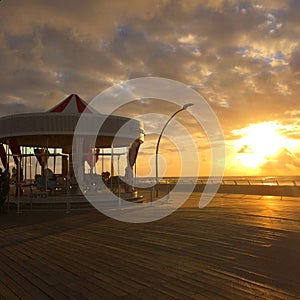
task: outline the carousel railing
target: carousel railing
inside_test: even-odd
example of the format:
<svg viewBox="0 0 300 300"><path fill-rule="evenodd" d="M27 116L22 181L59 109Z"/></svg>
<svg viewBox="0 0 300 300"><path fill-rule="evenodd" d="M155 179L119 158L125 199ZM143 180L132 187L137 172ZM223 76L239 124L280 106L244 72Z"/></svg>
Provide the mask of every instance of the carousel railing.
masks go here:
<svg viewBox="0 0 300 300"><path fill-rule="evenodd" d="M122 195L132 193L132 195L137 192L130 190L130 186L118 176L114 176L104 180L100 174L85 174L83 183L79 189L75 176L68 180L67 178L61 175L56 175L55 183L51 188L50 184L40 183L42 176L36 176L36 181L28 180L24 180L16 186L16 183L11 184L10 193L7 203L7 207L14 207L18 213L26 211L40 210L60 210L68 212L72 210L81 209L92 209L91 205L85 197L86 194L97 196L99 192L110 190L117 196L122 197ZM136 195L136 200L140 200L142 198ZM22 192L16 194L16 189L18 189Z"/></svg>

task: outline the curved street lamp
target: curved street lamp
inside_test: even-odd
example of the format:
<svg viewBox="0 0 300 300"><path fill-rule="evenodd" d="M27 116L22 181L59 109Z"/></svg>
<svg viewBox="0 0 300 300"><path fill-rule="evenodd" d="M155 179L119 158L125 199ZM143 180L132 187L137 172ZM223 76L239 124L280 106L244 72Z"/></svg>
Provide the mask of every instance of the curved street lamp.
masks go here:
<svg viewBox="0 0 300 300"><path fill-rule="evenodd" d="M180 109L174 113L173 114L168 120L162 129L162 130L160 134L157 142L156 151L156 197L158 197L158 186L159 182L158 175L158 153L160 141L162 136L165 129L169 123L175 116L176 115L180 112L187 109L187 108L192 106L195 104L191 103L186 103L188 104L183 105L181 109Z"/></svg>

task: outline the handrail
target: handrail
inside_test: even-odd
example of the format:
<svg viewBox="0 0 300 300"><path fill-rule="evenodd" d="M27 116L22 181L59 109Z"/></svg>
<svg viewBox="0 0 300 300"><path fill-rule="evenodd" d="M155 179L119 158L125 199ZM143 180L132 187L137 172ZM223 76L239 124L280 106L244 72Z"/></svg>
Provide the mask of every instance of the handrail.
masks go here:
<svg viewBox="0 0 300 300"><path fill-rule="evenodd" d="M269 179L258 179L254 178L240 179L223 178L221 181L221 185L252 186L296 186L300 187L300 179L282 179L284 178L279 179L275 178ZM215 184L219 184L221 180L213 179L201 179L194 178L196 179L184 178L163 178L158 181L162 184L192 184L196 185ZM138 181L142 183L155 183L155 180L151 178L145 179L147 178L137 178Z"/></svg>

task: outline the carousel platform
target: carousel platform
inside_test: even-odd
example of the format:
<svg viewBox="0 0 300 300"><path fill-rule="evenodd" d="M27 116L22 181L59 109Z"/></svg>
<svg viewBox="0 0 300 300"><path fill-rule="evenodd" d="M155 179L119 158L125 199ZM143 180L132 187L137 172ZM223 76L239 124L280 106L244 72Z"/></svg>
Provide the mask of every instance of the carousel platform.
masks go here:
<svg viewBox="0 0 300 300"><path fill-rule="evenodd" d="M90 200L91 199L94 204L101 202L101 206L107 209L112 209L120 207L120 203L115 201L106 200L107 191L87 191L83 193L78 189L75 189L67 191L59 189L55 191L43 191L30 186L30 188L25 189L21 196L16 196L12 188L7 200L6 206L8 210L16 210L17 212L36 211L52 211L50 210L59 211L84 210L94 209L93 205L86 199L87 194ZM116 196L128 202L139 203L146 201L143 195L137 191L133 192L123 192L115 193Z"/></svg>

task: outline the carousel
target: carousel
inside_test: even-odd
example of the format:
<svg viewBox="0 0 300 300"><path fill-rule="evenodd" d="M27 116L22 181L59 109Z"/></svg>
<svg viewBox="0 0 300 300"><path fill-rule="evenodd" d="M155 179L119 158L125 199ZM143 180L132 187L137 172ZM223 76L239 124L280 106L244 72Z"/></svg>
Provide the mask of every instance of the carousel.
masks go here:
<svg viewBox="0 0 300 300"><path fill-rule="evenodd" d="M0 118L0 154L4 171L9 177L10 192L7 196L9 202L17 204L18 211L21 203L36 201L57 201L57 199L65 199L67 195L71 201L77 197L84 198L84 194L88 192L98 192L103 188L103 184L114 193L126 200L137 201L143 197L133 188L134 175L136 170L136 161L139 149L144 140L144 131L142 123L137 120L115 115L107 116L89 107L87 103L77 95L72 94L61 102L46 112L17 114ZM85 118L87 131L81 142L80 149L82 156L80 163L81 176L85 178L86 183L84 187L78 185L78 174L74 174L74 164L79 162L72 157L72 146L74 133L78 120L83 117ZM93 128L99 122L103 124L96 137L89 136L88 127Z"/></svg>

